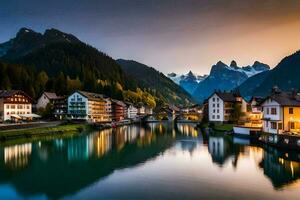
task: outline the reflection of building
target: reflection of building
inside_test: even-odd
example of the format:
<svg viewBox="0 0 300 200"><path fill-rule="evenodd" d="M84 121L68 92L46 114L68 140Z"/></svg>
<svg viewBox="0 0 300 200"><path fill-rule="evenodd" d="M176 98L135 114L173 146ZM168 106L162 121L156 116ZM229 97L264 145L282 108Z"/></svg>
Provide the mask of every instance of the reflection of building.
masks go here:
<svg viewBox="0 0 300 200"><path fill-rule="evenodd" d="M32 145L31 143L28 143L24 144L16 145L4 147L4 159L5 165L9 166L11 168L16 169L24 167L28 165L29 159L32 152Z"/></svg>
<svg viewBox="0 0 300 200"><path fill-rule="evenodd" d="M244 152L245 150L244 146L236 145L233 144L231 140L230 142L229 139L225 137L217 137L211 136L209 137L208 148L209 152L211 155L213 162L218 163L221 167L230 157L234 167L236 167L238 159L240 153Z"/></svg>
<svg viewBox="0 0 300 200"><path fill-rule="evenodd" d="M72 139L69 142L68 140L67 148L68 156L68 160L88 160L91 156L93 152L94 140L93 136L91 135L90 135L86 137L80 137Z"/></svg>
<svg viewBox="0 0 300 200"><path fill-rule="evenodd" d="M289 160L286 156L286 154L280 155L278 150L272 147L268 147L264 152L262 161L261 161L260 165L264 170L264 174L270 178L272 183L275 188L279 188L292 183L296 181L296 180L300 178L300 165L299 160L295 161Z"/></svg>

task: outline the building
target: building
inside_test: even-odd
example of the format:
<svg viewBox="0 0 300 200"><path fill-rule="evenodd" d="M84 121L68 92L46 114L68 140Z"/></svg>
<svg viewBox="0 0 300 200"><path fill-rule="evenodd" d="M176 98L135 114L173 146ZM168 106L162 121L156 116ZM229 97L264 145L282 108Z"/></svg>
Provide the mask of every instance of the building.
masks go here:
<svg viewBox="0 0 300 200"><path fill-rule="evenodd" d="M134 119L137 118L138 109L131 103L126 102L127 114L126 118L130 119Z"/></svg>
<svg viewBox="0 0 300 200"><path fill-rule="evenodd" d="M65 118L67 116L68 112L68 98L66 97L59 97L55 99L54 98L52 102L53 106L54 113L53 113L55 118L61 120Z"/></svg>
<svg viewBox="0 0 300 200"><path fill-rule="evenodd" d="M237 119L233 119L233 113L236 105L240 107L240 111L242 112L246 112L247 110L247 103L241 96L238 92L224 92L216 91L207 99L208 105L208 118L210 122L225 123L230 121L234 121Z"/></svg>
<svg viewBox="0 0 300 200"><path fill-rule="evenodd" d="M126 104L124 102L117 100L112 99L111 101L112 113L112 121L121 121L125 119L127 114L126 111Z"/></svg>
<svg viewBox="0 0 300 200"><path fill-rule="evenodd" d="M32 98L24 92L19 90L9 90L11 91L4 90L0 90L0 121L5 121L10 120L17 121L17 120L33 118L38 117L37 115L33 115L32 112L32 106L33 102L34 102Z"/></svg>
<svg viewBox="0 0 300 200"><path fill-rule="evenodd" d="M76 91L68 97L68 114L72 119L85 120L92 122L109 122L110 120L109 115L110 117L110 113L107 113L107 101L104 97L104 96L100 94L82 91Z"/></svg>
<svg viewBox="0 0 300 200"><path fill-rule="evenodd" d="M260 97L252 97L248 104L247 111L247 122L246 126L253 127L262 127L262 116L263 114L261 104L263 102L264 98Z"/></svg>
<svg viewBox="0 0 300 200"><path fill-rule="evenodd" d="M50 103L54 104L53 103L53 101L59 98L62 98L58 96L57 95L56 93L48 92L44 92L40 97L37 102L36 107L37 109L42 108L46 108L46 106Z"/></svg>
<svg viewBox="0 0 300 200"><path fill-rule="evenodd" d="M285 133L300 134L300 93L292 92L280 92L277 88L273 88L272 94L268 97L264 99L264 100L261 104L263 111L263 119L262 117L263 125L263 131L268 133L277 134Z"/></svg>

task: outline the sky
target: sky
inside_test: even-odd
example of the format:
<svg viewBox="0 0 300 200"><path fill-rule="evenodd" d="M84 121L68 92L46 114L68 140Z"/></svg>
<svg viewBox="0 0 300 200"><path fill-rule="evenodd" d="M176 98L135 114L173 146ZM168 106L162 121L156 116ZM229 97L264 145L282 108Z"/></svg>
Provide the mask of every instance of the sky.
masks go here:
<svg viewBox="0 0 300 200"><path fill-rule="evenodd" d="M294 0L194 0L53 0L49 1L33 0L0 0L0 43L13 38L18 30L22 27L30 28L38 32L43 32L48 28L55 28L74 35L83 41L106 53L115 59L119 58L136 60L153 67L164 73L186 73L190 70L199 74L205 74L209 73L211 66L220 60L228 64L234 59L241 66L251 65L257 60L265 63L273 67L284 57L300 49L300 0Z"/></svg>

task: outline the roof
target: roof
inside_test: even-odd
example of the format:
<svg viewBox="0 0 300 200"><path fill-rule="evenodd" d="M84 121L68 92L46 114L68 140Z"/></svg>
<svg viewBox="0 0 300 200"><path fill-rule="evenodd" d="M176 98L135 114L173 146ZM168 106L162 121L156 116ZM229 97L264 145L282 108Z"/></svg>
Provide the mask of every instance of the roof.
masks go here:
<svg viewBox="0 0 300 200"><path fill-rule="evenodd" d="M90 100L96 100L94 101L99 100L103 100L104 102L105 98L102 94L101 94L89 92L83 91L76 91L79 93L84 96Z"/></svg>
<svg viewBox="0 0 300 200"><path fill-rule="evenodd" d="M272 94L266 98L260 103L263 104L267 99L271 99L275 101L282 106L295 106L300 107L300 95L299 93L287 92L277 92Z"/></svg>
<svg viewBox="0 0 300 200"><path fill-rule="evenodd" d="M126 104L123 102L115 99L111 99L112 103L118 104L118 105L126 107Z"/></svg>
<svg viewBox="0 0 300 200"><path fill-rule="evenodd" d="M236 102L236 97L242 97L237 93L231 92L227 92L215 91L208 99L210 98L215 94L221 98L224 102Z"/></svg>
<svg viewBox="0 0 300 200"><path fill-rule="evenodd" d="M35 101L29 96L29 95L24 92L20 90L0 90L0 98L5 98L10 97L16 94L20 94L26 96L31 102L31 103Z"/></svg>
<svg viewBox="0 0 300 200"><path fill-rule="evenodd" d="M52 92L46 92L42 93L49 99L52 100L53 99L57 99L61 97L57 96L57 94Z"/></svg>
<svg viewBox="0 0 300 200"><path fill-rule="evenodd" d="M250 99L249 103L253 101L256 101L258 105L259 104L260 104L266 99L260 96L254 96Z"/></svg>

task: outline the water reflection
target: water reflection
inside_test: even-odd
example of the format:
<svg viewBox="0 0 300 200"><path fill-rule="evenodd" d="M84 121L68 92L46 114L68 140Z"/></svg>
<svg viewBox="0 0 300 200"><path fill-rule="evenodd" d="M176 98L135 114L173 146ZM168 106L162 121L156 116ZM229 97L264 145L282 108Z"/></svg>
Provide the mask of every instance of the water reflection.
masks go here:
<svg viewBox="0 0 300 200"><path fill-rule="evenodd" d="M30 143L25 143L27 144L22 144L18 145L8 146L4 148L4 161L5 165L12 169L15 169L22 168L26 167L29 161L30 156L32 152L32 144Z"/></svg>
<svg viewBox="0 0 300 200"><path fill-rule="evenodd" d="M60 198L74 194L81 190L104 180L117 170L127 168L133 170L137 167L145 165L160 159L168 160L183 152L188 152L192 159L187 164L179 174L173 174L179 186L192 184L188 188L192 188L195 176L193 173L201 174L201 178L207 178L222 179L222 177L210 171L189 171L183 170L190 165L196 165L197 158L202 158L205 164L213 163L218 168L226 169L231 168L236 171L245 162L249 165L254 162L257 168L248 172L256 175L255 177L261 177L262 172L276 190L285 188L294 183L300 178L299 162L300 154L293 152L286 152L268 147L261 147L249 140L227 136L211 135L207 137L197 130L191 124L152 124L144 126L126 126L115 129L109 129L89 134L65 139L61 138L30 143L0 146L0 184L10 184L21 198L32 197L36 195L44 195L50 198ZM157 168L150 178L157 180L156 184L160 184L163 171ZM174 170L184 162L179 159L168 164L168 173ZM165 184L175 184L168 178ZM189 174L189 179L179 178ZM158 197L160 193L153 188L153 193L157 193ZM230 185L230 179L222 181L228 181L226 186ZM223 176L228 176L228 172L223 172ZM124 182L129 178L119 180ZM167 167L161 164L161 168ZM198 189L192 192L197 193ZM209 157L210 160L203 159ZM247 176L250 180L252 177Z"/></svg>

